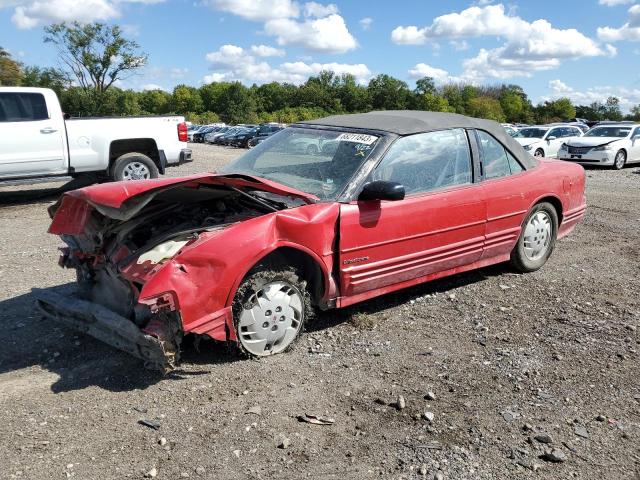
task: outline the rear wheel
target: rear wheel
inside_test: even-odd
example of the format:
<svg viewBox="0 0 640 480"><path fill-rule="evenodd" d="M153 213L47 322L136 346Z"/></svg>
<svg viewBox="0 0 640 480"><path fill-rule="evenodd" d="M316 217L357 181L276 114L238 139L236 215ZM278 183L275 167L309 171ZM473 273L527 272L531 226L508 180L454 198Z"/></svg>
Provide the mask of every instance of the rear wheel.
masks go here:
<svg viewBox="0 0 640 480"><path fill-rule="evenodd" d="M620 170L625 166L627 158L626 153L624 150L619 150L616 154L616 155L614 159L613 168L616 170Z"/></svg>
<svg viewBox="0 0 640 480"><path fill-rule="evenodd" d="M238 341L237 346L244 355L251 357L259 357L272 355L284 352L292 346L303 330L305 324L313 315L310 295L307 288L307 284L292 267L264 267L255 270L247 276L238 290L232 307L235 331Z"/></svg>
<svg viewBox="0 0 640 480"><path fill-rule="evenodd" d="M544 150L540 148L534 152L534 156L537 157L544 157Z"/></svg>
<svg viewBox="0 0 640 480"><path fill-rule="evenodd" d="M120 156L114 163L111 170L111 178L115 181L122 181L137 180L155 178L159 177L159 171L152 159L145 155L137 152L132 152Z"/></svg>
<svg viewBox="0 0 640 480"><path fill-rule="evenodd" d="M312 155L317 155L319 152L317 145L313 144L309 144L306 149L306 153Z"/></svg>
<svg viewBox="0 0 640 480"><path fill-rule="evenodd" d="M536 271L543 266L553 251L557 239L558 221L558 215L554 207L550 203L544 202L535 206L524 221L519 239L511 254L511 264L519 271L524 273Z"/></svg>

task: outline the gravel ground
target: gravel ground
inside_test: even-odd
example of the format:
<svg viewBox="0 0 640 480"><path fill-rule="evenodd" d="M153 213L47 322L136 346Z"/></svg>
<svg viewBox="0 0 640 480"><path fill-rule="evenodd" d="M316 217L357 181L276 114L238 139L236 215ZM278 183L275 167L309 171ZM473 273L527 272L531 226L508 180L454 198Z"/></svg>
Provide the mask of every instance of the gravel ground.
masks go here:
<svg viewBox="0 0 640 480"><path fill-rule="evenodd" d="M164 378L144 369L139 361L89 338L41 319L29 289L53 287L72 281L72 273L56 266L59 240L46 232L49 221L45 208L55 200L57 184L0 188L0 271L1 275L0 308L0 478L39 479L72 478L87 479L157 478L162 479L379 478L480 479L573 478L640 479L640 385L639 381L640 315L640 168L628 168L623 171L588 170L588 209L585 222L559 244L548 264L535 274L517 275L503 265L445 279L370 301L344 311L323 313L290 353L258 361L240 360L220 344L206 342L186 347L182 369ZM242 152L234 149L194 145L194 163L168 171L169 176L214 169ZM330 417L335 423L321 426L298 421L298 415ZM157 431L139 423L140 419L158 423Z"/></svg>

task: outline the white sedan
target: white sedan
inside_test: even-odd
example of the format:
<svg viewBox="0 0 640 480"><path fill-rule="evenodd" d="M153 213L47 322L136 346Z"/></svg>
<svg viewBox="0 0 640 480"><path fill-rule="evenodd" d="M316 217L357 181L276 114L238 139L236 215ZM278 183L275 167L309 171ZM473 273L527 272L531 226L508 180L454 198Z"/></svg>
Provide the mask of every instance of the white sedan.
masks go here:
<svg viewBox="0 0 640 480"><path fill-rule="evenodd" d="M640 124L621 123L596 126L590 130L581 138L568 140L559 150L559 159L571 161L582 164L601 165L611 166L615 169L621 169L628 163L640 162Z"/></svg>
<svg viewBox="0 0 640 480"><path fill-rule="evenodd" d="M578 137L582 136L582 132L577 126L564 125L560 126L533 126L520 129L513 138L520 143L526 151L537 157L557 157L560 146L570 138Z"/></svg>

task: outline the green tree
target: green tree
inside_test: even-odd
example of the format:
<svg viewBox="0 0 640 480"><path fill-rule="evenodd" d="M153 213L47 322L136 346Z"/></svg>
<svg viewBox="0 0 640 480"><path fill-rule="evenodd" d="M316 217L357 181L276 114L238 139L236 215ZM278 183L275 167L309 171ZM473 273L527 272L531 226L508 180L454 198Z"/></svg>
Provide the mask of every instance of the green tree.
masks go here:
<svg viewBox="0 0 640 480"><path fill-rule="evenodd" d="M464 114L466 113L466 107L469 101L476 96L474 87L472 87L468 90L464 86L462 87L457 84L448 84L441 87L441 94L446 100L455 113Z"/></svg>
<svg viewBox="0 0 640 480"><path fill-rule="evenodd" d="M101 23L83 24L75 22L69 24L64 22L45 27L45 42L54 44L58 48L60 60L71 72L82 88L100 93L107 91L115 82L129 77L146 64L148 58L146 54L139 52L139 45L135 42L124 38L120 27L116 25L111 26Z"/></svg>
<svg viewBox="0 0 640 480"><path fill-rule="evenodd" d="M426 93L418 97L417 108L421 110L437 112L455 112L455 110L451 107L446 99L436 93Z"/></svg>
<svg viewBox="0 0 640 480"><path fill-rule="evenodd" d="M0 46L0 86L17 86L22 84L24 76L21 63L14 60L9 53Z"/></svg>
<svg viewBox="0 0 640 480"><path fill-rule="evenodd" d="M354 75L350 74L343 74L335 80L334 87L336 93L344 110L349 113L360 112L371 110L371 101L367 89L357 83Z"/></svg>
<svg viewBox="0 0 640 480"><path fill-rule="evenodd" d="M62 70L55 68L42 68L35 66L28 66L24 68L24 77L21 85L27 86L45 88L49 88L55 91L59 97L65 89L71 86L71 80L68 74Z"/></svg>
<svg viewBox="0 0 640 480"><path fill-rule="evenodd" d="M436 90L434 79L431 77L422 77L416 81L416 87L413 92L418 95L431 94L435 94Z"/></svg>
<svg viewBox="0 0 640 480"><path fill-rule="evenodd" d="M472 98L467 105L467 115L474 117L494 120L500 122L504 122L505 116L499 101L494 98L483 96Z"/></svg>
<svg viewBox="0 0 640 480"><path fill-rule="evenodd" d="M412 94L406 83L391 76L385 74L381 74L371 79L367 87L371 101L372 109L390 110L399 109L406 109L409 104Z"/></svg>
<svg viewBox="0 0 640 480"><path fill-rule="evenodd" d="M499 101L507 121L510 122L522 122L525 115L526 106L521 96L514 92L509 90L505 90L500 97Z"/></svg>
<svg viewBox="0 0 640 480"><path fill-rule="evenodd" d="M539 104L536 108L536 116L539 123L546 123L558 121L561 121L568 118L574 118L576 115L576 110L569 98L564 97L551 101L547 101L542 104Z"/></svg>
<svg viewBox="0 0 640 480"><path fill-rule="evenodd" d="M216 112L224 122L234 124L248 121L251 117L256 115L255 108L255 102L250 93L249 89L239 82L232 82L221 97L218 111Z"/></svg>
<svg viewBox="0 0 640 480"><path fill-rule="evenodd" d="M620 106L620 102L619 98L610 95L607 99L604 105L604 114L606 119L615 121L619 121L623 119L623 117Z"/></svg>
<svg viewBox="0 0 640 480"><path fill-rule="evenodd" d="M176 113L181 114L186 114L187 112L200 113L203 111L203 102L198 89L185 85L177 85L173 91L171 99L171 110Z"/></svg>
<svg viewBox="0 0 640 480"><path fill-rule="evenodd" d="M640 104L634 106L630 109L630 113L627 117L629 120L640 121Z"/></svg>
<svg viewBox="0 0 640 480"><path fill-rule="evenodd" d="M143 112L151 114L160 115L166 114L171 112L171 102L172 98L171 94L162 90L149 90L140 92L138 102Z"/></svg>

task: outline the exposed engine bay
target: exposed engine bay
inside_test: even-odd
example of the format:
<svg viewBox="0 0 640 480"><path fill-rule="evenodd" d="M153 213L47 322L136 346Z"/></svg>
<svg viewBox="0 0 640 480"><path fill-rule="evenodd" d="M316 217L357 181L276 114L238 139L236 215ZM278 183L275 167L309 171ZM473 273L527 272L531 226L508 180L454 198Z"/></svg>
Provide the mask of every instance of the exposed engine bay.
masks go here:
<svg viewBox="0 0 640 480"><path fill-rule="evenodd" d="M281 197L262 192L249 192L231 187L200 185L196 187L181 187L164 191L156 195L132 216L123 220L111 218L95 209L82 235L62 235L63 240L69 247L62 259L63 266L77 269L80 298L97 303L133 321L140 327L145 327L150 319L149 308L137 304L137 299L146 274L156 269L183 249L197 242L201 236L238 222L288 207Z"/></svg>

